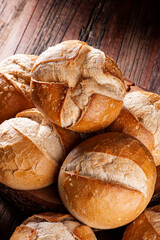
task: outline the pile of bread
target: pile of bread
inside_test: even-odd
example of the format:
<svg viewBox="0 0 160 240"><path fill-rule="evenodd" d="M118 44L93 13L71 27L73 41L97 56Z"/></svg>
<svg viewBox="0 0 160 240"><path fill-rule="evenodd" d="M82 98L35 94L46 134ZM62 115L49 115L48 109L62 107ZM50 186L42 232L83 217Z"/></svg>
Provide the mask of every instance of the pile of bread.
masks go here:
<svg viewBox="0 0 160 240"><path fill-rule="evenodd" d="M97 239L90 228L103 229L113 229L131 223L125 231L123 239L151 239L160 239L160 210L158 206L150 209L146 208L152 197L154 191L156 179L156 168L160 163L160 95L143 91L137 91L126 94L123 76L115 62L101 51L92 47L81 41L73 40L60 43L48 49L38 56L20 54L9 57L0 63L0 181L11 188L27 190L40 189L58 181L59 194L64 205L71 215L59 213L45 213L33 216L23 222L21 226L17 227L10 239L61 239L70 240L74 239L85 240ZM83 133L91 133L95 136L82 140ZM103 134L99 133L103 128Z"/></svg>

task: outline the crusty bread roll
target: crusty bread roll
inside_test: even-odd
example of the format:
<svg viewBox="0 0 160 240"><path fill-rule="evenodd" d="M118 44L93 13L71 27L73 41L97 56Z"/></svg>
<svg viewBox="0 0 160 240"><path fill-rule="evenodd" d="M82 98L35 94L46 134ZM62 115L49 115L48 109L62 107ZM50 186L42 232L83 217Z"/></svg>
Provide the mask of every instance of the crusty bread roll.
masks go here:
<svg viewBox="0 0 160 240"><path fill-rule="evenodd" d="M147 148L139 141L131 136L121 133L104 133L86 140L79 145L73 150L69 154L62 165L59 175L58 186L60 197L65 206L73 216L82 222L94 228L105 229L115 228L127 224L136 218L145 208L149 202L153 194L156 178L156 168L151 154Z"/></svg>
<svg viewBox="0 0 160 240"><path fill-rule="evenodd" d="M123 237L123 240L160 240L160 205L158 205L150 208L148 208L135 220L127 227Z"/></svg>
<svg viewBox="0 0 160 240"><path fill-rule="evenodd" d="M60 126L79 132L88 132L98 130L106 127L117 117L122 107L125 93L125 89L123 77L115 62L99 50L89 46L85 43L77 40L72 40L70 41L66 41L51 47L40 55L34 65L32 71L31 94L34 105L47 116L51 121Z"/></svg>
<svg viewBox="0 0 160 240"><path fill-rule="evenodd" d="M118 131L126 133L131 135L135 137L141 141L151 152L154 158L156 165L160 165L160 96L154 93L142 91L134 91L136 92L129 93L125 96L124 101L124 106L121 111L117 119L108 127L107 131Z"/></svg>
<svg viewBox="0 0 160 240"><path fill-rule="evenodd" d="M71 215L67 214L56 213L48 212L49 213L44 213L35 215L25 220L21 225L16 228L13 234L10 239L11 240L23 240L21 239L27 240L25 239L30 240L34 239L39 240L43 239L46 240L96 240L96 237L90 227L83 225L74 219Z"/></svg>
<svg viewBox="0 0 160 240"><path fill-rule="evenodd" d="M28 190L41 188L46 186L54 182L57 178L58 171L60 166L66 155L76 142L77 138L78 138L77 134L65 129L63 129L55 125L45 118L37 109L32 109L18 114L18 117L7 120L3 122L0 126L0 181L4 184L12 188L19 189Z"/></svg>
<svg viewBox="0 0 160 240"><path fill-rule="evenodd" d="M31 103L30 94L30 86L31 70L35 61L37 57L38 56L30 55L18 54L10 57L1 62L0 63L0 123L1 123L5 120L15 116L17 113L23 110L33 107L33 104Z"/></svg>

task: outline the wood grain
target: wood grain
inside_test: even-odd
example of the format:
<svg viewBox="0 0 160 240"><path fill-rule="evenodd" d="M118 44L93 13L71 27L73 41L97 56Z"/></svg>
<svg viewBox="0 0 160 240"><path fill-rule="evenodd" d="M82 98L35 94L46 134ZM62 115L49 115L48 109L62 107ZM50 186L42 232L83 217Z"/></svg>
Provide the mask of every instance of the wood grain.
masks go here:
<svg viewBox="0 0 160 240"><path fill-rule="evenodd" d="M11 1L7 0L0 0L0 32L1 36L0 41L0 58L1 60L10 55L17 53L39 54L50 46L65 40L72 39L79 39L85 41L94 46L101 49L114 59L116 60L123 74L137 84L159 94L160 94L160 20L159 16L160 6L160 1L156 0L151 1L149 0L124 0L120 1L116 0L87 0L89 1L81 0L45 0L15 0Z"/></svg>

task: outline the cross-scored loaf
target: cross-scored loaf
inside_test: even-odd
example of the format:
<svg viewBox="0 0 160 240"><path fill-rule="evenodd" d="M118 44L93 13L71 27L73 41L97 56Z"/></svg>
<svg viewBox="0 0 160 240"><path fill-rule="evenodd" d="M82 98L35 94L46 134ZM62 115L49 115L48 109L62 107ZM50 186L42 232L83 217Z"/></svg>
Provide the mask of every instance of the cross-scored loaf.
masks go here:
<svg viewBox="0 0 160 240"><path fill-rule="evenodd" d="M127 94L124 99L124 106L121 111L117 119L109 126L108 131L120 131L131 135L135 137L141 141L151 152L154 158L155 164L158 165L160 164L160 96L154 93L142 91L136 91Z"/></svg>
<svg viewBox="0 0 160 240"><path fill-rule="evenodd" d="M38 108L51 120L58 125L67 128L80 132L95 131L103 128L109 125L118 115L122 107L124 95L125 95L125 89L123 77L115 62L107 56L101 51L90 46L83 42L75 40L70 41L66 41L51 47L40 55L34 65L32 72L31 90L32 99L37 108Z"/></svg>
<svg viewBox="0 0 160 240"><path fill-rule="evenodd" d="M30 109L32 110L27 110L18 114L18 117L7 120L3 122L0 126L0 181L10 187L18 189L35 189L44 187L54 182L57 178L58 171L61 164L69 150L75 145L78 138L76 134L70 131L56 126L44 117L39 111L35 109Z"/></svg>
<svg viewBox="0 0 160 240"><path fill-rule="evenodd" d="M150 240L160 240L160 206L158 205L150 208L147 208L139 217L128 226L124 234L123 239L124 240L143 240L141 239Z"/></svg>
<svg viewBox="0 0 160 240"><path fill-rule="evenodd" d="M145 209L153 194L156 178L156 168L152 156L147 148L140 142L134 138L122 133L108 133L104 134L98 135L83 142L73 150L69 154L63 164L60 171L58 185L60 196L65 206L70 212L75 217L82 222L92 227L103 229L115 228L127 224L133 220Z"/></svg>
<svg viewBox="0 0 160 240"><path fill-rule="evenodd" d="M71 215L67 214L56 213L48 212L50 213L45 213L34 215L31 217L25 220L21 225L16 228L13 234L10 239L11 240L20 240L25 239L30 240L34 239L39 240L43 239L48 240L96 240L96 238L93 232L89 226L83 225L74 219Z"/></svg>

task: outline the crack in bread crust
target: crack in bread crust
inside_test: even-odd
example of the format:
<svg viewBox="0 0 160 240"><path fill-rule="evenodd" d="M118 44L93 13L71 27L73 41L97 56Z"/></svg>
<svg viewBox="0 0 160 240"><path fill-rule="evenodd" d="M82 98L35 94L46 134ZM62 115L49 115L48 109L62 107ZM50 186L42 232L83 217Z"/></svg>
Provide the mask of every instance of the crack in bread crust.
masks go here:
<svg viewBox="0 0 160 240"><path fill-rule="evenodd" d="M30 97L29 90L30 92L30 84L31 74L31 70L34 64L36 58L37 57L28 55L22 54L18 54L7 58L1 62L0 63L0 72L6 76L11 82L12 83L17 86L21 89L25 96L29 99Z"/></svg>
<svg viewBox="0 0 160 240"><path fill-rule="evenodd" d="M58 164L64 159L64 150L60 140L55 130L52 125L47 125L44 118L44 121L38 123L38 121L29 119L30 118L25 118L19 117L21 118L17 118L10 120L9 121L10 125L14 128L19 131L31 140L48 159L49 160L53 162L56 160Z"/></svg>
<svg viewBox="0 0 160 240"><path fill-rule="evenodd" d="M154 145L153 154L156 164L158 164L160 156L160 98L157 94L139 91L135 91L137 92L130 93L125 96L124 100L124 104L125 106L133 115L147 130L153 134L154 138Z"/></svg>
<svg viewBox="0 0 160 240"><path fill-rule="evenodd" d="M74 172L80 175L98 179L104 181L108 182L112 182L123 185L128 188L134 189L141 192L145 195L147 194L147 178L144 172L140 166L133 161L129 159L115 156L107 154L108 153L92 152L85 152L82 156L78 156L66 165L65 169L63 170L66 172L70 172L70 173Z"/></svg>
<svg viewBox="0 0 160 240"><path fill-rule="evenodd" d="M37 60L33 68L32 73L32 81L46 82L50 83L50 82L63 84L68 87L67 95L65 97L61 111L61 127L70 127L75 125L80 119L88 107L90 98L95 94L99 94L122 102L125 94L125 89L124 84L123 77L115 62L107 56L101 51L92 47L91 47L84 43L79 41L67 41L56 45L43 52Z"/></svg>

